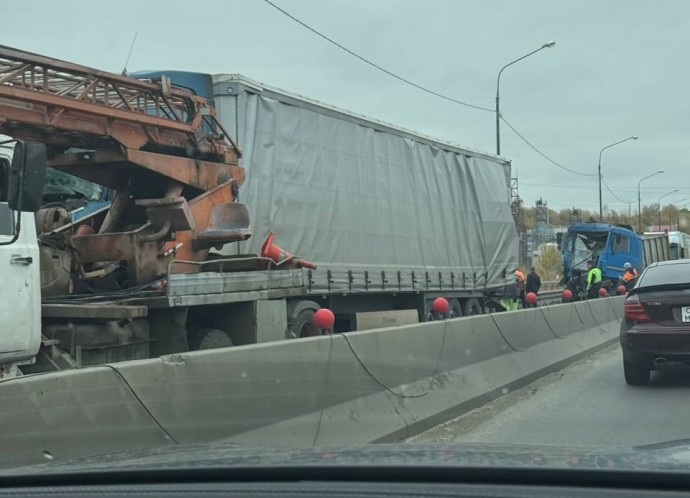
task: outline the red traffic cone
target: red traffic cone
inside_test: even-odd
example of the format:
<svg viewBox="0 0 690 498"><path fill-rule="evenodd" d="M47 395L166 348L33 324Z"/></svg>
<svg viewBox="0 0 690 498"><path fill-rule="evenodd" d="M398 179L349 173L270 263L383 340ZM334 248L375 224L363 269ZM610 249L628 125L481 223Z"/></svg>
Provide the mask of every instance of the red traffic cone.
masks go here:
<svg viewBox="0 0 690 498"><path fill-rule="evenodd" d="M291 254L273 243L275 236L275 232L270 232L262 247L261 256L272 260L278 265L289 262L296 266L314 270L318 267L314 263L295 257Z"/></svg>

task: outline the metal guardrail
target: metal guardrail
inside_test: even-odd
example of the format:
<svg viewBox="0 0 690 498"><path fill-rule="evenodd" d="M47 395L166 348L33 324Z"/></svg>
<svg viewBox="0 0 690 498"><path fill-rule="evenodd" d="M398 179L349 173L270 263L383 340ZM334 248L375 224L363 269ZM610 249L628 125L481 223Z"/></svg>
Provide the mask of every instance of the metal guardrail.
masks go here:
<svg viewBox="0 0 690 498"><path fill-rule="evenodd" d="M543 280L541 289L544 291L555 290L562 290L563 287L558 280L553 280L555 281L544 281Z"/></svg>
<svg viewBox="0 0 690 498"><path fill-rule="evenodd" d="M560 304L562 301L562 289L558 287L558 289L540 292L538 295L538 304L545 305L556 304Z"/></svg>

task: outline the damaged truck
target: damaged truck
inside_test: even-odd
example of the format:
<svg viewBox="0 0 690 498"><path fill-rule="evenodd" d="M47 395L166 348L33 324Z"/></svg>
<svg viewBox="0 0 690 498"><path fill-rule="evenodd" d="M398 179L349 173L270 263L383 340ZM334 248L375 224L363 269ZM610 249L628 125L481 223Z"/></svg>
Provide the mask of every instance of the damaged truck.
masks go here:
<svg viewBox="0 0 690 498"><path fill-rule="evenodd" d="M614 225L597 222L579 222L570 225L564 236L559 238L559 246L564 273L561 283L572 292L573 299L578 300L584 299L586 295L587 262L591 261L602 271L602 286L611 296L617 293L617 284L623 275L625 263L629 263L640 272L651 263L669 259L669 243L668 234L663 233L640 235L629 225Z"/></svg>

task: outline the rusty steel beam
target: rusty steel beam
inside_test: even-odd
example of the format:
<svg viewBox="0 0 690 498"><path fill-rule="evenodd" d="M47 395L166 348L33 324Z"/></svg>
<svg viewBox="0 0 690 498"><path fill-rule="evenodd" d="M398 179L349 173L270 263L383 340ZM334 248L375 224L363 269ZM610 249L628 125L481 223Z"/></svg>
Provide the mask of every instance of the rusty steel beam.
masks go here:
<svg viewBox="0 0 690 498"><path fill-rule="evenodd" d="M153 126L185 133L193 133L194 127L185 122L165 119L138 112L129 111L94 103L84 100L66 98L62 96L49 93L39 92L9 85L0 85L0 97L23 101L34 104L58 107L67 111L74 111L107 118L143 125Z"/></svg>
<svg viewBox="0 0 690 498"><path fill-rule="evenodd" d="M65 153L50 161L50 166L82 178L115 189L122 181L122 173L131 171L133 166L138 166L183 184L192 186L203 191L210 190L233 179L240 185L244 182L244 169L236 165L197 160L181 157L164 155L136 150L125 150L124 153L116 151Z"/></svg>
<svg viewBox="0 0 690 498"><path fill-rule="evenodd" d="M151 91L160 90L157 85L143 81L137 80L124 76L99 70L57 59L48 57L17 49L4 45L0 45L0 58L36 65L57 70L63 70L69 73L80 76L104 76L114 82L119 82L125 85L138 87L142 89ZM182 89L174 89L174 91L181 94L186 94Z"/></svg>
<svg viewBox="0 0 690 498"><path fill-rule="evenodd" d="M0 45L0 97L11 101L28 103L45 116L43 120L29 120L33 125L53 126L79 133L98 134L119 140L129 136L128 140L121 143L130 148L142 148L140 144L155 143L161 146L180 148L186 155L195 155L196 151L222 157L231 149L236 157L242 153L215 118L215 109L203 98L195 95L189 90L173 87L164 76L159 84L142 81L26 52ZM133 127L128 133L110 134L110 123L116 125ZM0 108L0 119L11 119L10 115ZM204 123L211 125L212 133L203 130ZM169 133L179 133L178 138L170 140ZM108 121L104 123L93 124L99 117Z"/></svg>
<svg viewBox="0 0 690 498"><path fill-rule="evenodd" d="M93 263L105 261L127 261L133 258L138 250L136 242L136 232L121 232L117 233L111 232L112 233L82 235L73 237L73 242L74 246L78 252L82 263Z"/></svg>
<svg viewBox="0 0 690 498"><path fill-rule="evenodd" d="M92 86L95 82L101 89L101 103L117 107L123 106L125 98L130 100L138 99L149 104L154 100L164 98L171 104L169 108L176 120L186 121L188 112L194 114L196 106L207 107L206 100L195 95L189 90L169 85L161 85L95 69L64 61L39 55L0 45L0 74L5 74L0 81L4 83L11 83L16 86L28 87L45 92L69 95L83 86ZM120 94L122 100L113 97L111 92ZM150 113L151 109L140 108L136 110ZM158 115L162 112L161 108L154 109Z"/></svg>
<svg viewBox="0 0 690 498"><path fill-rule="evenodd" d="M139 241L140 236L150 233L150 228L146 225L134 231L73 236L72 242L80 257L81 263L94 263L106 261L127 262L129 286L141 285L154 280L157 276L167 272L168 260L159 257L159 249L160 243L154 242Z"/></svg>
<svg viewBox="0 0 690 498"><path fill-rule="evenodd" d="M195 198L189 202L189 208L196 225L196 230L177 231L173 239L162 246L155 242L143 242L141 236L153 232L148 223L134 231L74 236L72 241L83 263L92 263L104 261L126 261L133 282L140 284L150 281L159 275L167 272L167 265L172 258L189 261L205 261L209 249L193 250L194 233L208 228L210 213L215 205L233 202L232 183L228 182ZM172 270L177 273L191 271L195 269L182 265L175 265ZM176 251L164 257L161 255L181 243Z"/></svg>
<svg viewBox="0 0 690 498"><path fill-rule="evenodd" d="M165 161L160 160L159 154L130 149L124 152L128 161L185 184L190 185L205 191L213 189L224 183L234 179L240 186L244 181L244 169L234 164L226 164L192 159L174 156L167 156Z"/></svg>
<svg viewBox="0 0 690 498"><path fill-rule="evenodd" d="M202 231L208 227L210 219L210 214L214 206L218 204L233 202L234 200L231 183L226 183L195 198L189 202L189 208L196 225L196 231ZM193 249L194 231L182 231L176 233L175 241L167 242L162 251L170 250L177 244L183 244L175 251L175 259L190 261L204 261L208 253L208 249L196 251ZM176 273L184 273L195 269L182 265L174 265L172 271Z"/></svg>
<svg viewBox="0 0 690 498"><path fill-rule="evenodd" d="M115 140L128 148L139 149L151 141L150 137L136 126L128 126L124 123L118 122L113 122L105 116L96 116L83 113L63 112L57 121L52 121L50 113L46 107L38 108L24 108L16 106L9 106L0 101L0 127L17 138L33 138L39 135L44 143L65 146L75 146L79 143L86 143L90 140L108 138ZM183 149L188 142L187 136L178 132L165 131L159 134L159 140L172 147ZM34 137L21 135L24 131L31 133ZM209 146L205 151L214 151L213 147Z"/></svg>

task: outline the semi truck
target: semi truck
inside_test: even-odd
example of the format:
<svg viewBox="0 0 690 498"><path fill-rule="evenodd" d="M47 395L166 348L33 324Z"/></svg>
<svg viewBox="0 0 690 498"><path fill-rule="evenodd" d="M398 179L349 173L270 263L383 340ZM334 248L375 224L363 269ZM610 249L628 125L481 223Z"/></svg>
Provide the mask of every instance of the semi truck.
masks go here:
<svg viewBox="0 0 690 498"><path fill-rule="evenodd" d="M232 75L162 72L126 77L0 46L0 71L9 75L0 84L0 126L4 183L22 185L1 199L5 231L0 236L0 255L6 280L3 314L14 318L3 326L0 361L4 375L150 357L191 350L323 334L313 323L314 312L327 305L335 314L335 333L426 319L433 300L441 295L450 301L451 316L478 314L495 307L518 262L518 238L510 207L510 162L504 158L463 148ZM97 187L75 206L70 192L88 190ZM45 186L45 162L49 184L52 197L35 193Z"/></svg>
<svg viewBox="0 0 690 498"><path fill-rule="evenodd" d="M602 271L602 286L611 294L617 294L617 284L623 275L625 263L630 263L639 273L651 263L670 259L669 235L665 233L646 234L640 235L629 225L614 225L597 222L578 222L569 226L565 236L558 240L564 272L561 283L572 292L575 299L583 299L586 295L587 262L591 261Z"/></svg>
<svg viewBox="0 0 690 498"><path fill-rule="evenodd" d="M291 299L289 316L290 332L298 337L312 334L311 316L320 307L329 307L336 315L335 331L360 330L371 317L382 317L381 326L395 317L394 311L416 310L420 320L425 318L436 296L448 298L452 316L476 315L497 306L497 300L518 263L518 238L510 206L510 162L500 157L464 148L350 112L258 82L238 74L206 74L160 71L133 75L148 78L164 76L214 102L220 121L242 146L243 155L239 162L246 172L239 196L253 208L255 237L236 244L238 253L258 253L266 236L275 231L286 246L314 261L320 269L306 275L306 291L301 302Z"/></svg>

